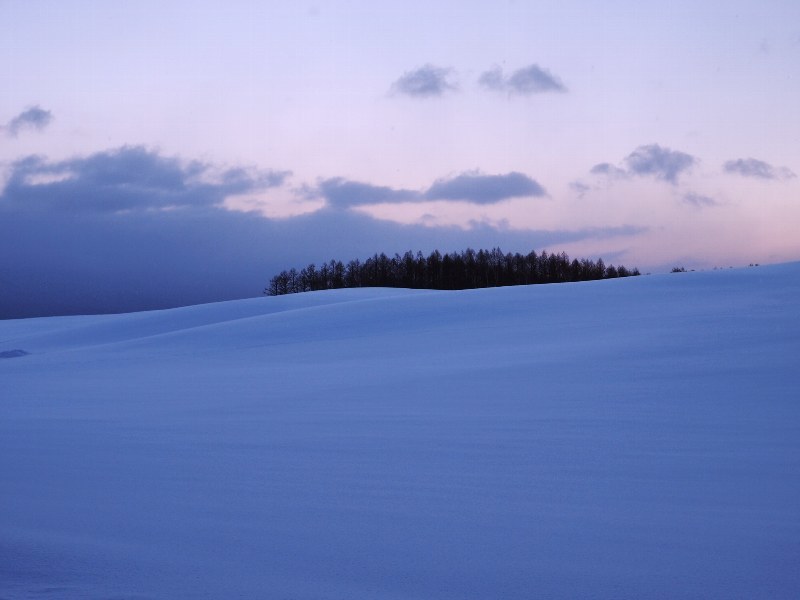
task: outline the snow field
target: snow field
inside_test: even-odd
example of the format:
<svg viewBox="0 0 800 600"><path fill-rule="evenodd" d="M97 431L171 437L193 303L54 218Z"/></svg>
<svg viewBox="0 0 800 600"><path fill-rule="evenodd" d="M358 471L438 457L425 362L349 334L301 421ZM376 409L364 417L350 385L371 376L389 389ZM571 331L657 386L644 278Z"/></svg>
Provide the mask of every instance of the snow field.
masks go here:
<svg viewBox="0 0 800 600"><path fill-rule="evenodd" d="M239 301L134 314L0 321L0 352L23 350L29 354L0 359L0 598L627 598L800 598L800 372L800 263L738 270L653 276L596 282L464 291L342 290Z"/></svg>

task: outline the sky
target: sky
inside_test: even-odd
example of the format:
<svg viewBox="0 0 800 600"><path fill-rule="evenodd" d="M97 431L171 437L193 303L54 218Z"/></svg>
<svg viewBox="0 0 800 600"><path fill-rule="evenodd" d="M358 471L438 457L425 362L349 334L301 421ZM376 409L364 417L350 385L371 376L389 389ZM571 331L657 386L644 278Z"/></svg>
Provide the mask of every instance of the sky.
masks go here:
<svg viewBox="0 0 800 600"><path fill-rule="evenodd" d="M334 259L365 258L377 253L499 247L510 252L557 251L659 273L677 265L700 269L800 260L800 3L793 1L555 2L164 2L0 1L0 291L0 317L136 310L259 295L276 271Z"/></svg>

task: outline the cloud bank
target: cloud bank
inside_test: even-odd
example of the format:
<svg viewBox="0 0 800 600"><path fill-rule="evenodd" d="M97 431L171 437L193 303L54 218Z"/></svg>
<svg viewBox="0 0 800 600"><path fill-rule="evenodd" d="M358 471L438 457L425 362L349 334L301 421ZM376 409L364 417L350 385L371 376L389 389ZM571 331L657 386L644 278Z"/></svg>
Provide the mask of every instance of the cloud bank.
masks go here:
<svg viewBox="0 0 800 600"><path fill-rule="evenodd" d="M42 130L48 126L53 119L52 112L43 109L37 105L26 110L10 120L2 129L9 137L17 137L20 132L27 129L34 130Z"/></svg>
<svg viewBox="0 0 800 600"><path fill-rule="evenodd" d="M566 88L559 78L536 64L532 64L514 71L510 76L505 76L500 67L495 67L485 72L480 76L478 81L481 86L490 90L507 92L520 95L528 95L549 92L567 92Z"/></svg>
<svg viewBox="0 0 800 600"><path fill-rule="evenodd" d="M34 157L14 162L8 183L0 194L0 319L46 315L133 311L258 296L269 278L279 271L331 259L365 258L376 252L401 253L410 250L450 252L470 247L502 247L510 251L550 250L562 243L639 234L642 228L620 227L554 231L501 229L478 223L470 229L400 224L337 208L376 197L398 202L407 196L424 197L427 192L412 192L333 179L320 185L330 199L340 195L338 205L291 218L269 219L257 214L224 209L225 196L284 184L288 173L276 170L220 169L212 165L169 157L138 147L126 147L59 162ZM494 199L538 189L532 179L516 174L486 177L472 172L433 184L431 195Z"/></svg>
<svg viewBox="0 0 800 600"><path fill-rule="evenodd" d="M440 97L448 92L457 90L457 86L451 80L453 69L434 66L429 63L417 69L406 72L392 84L392 92L418 98Z"/></svg>

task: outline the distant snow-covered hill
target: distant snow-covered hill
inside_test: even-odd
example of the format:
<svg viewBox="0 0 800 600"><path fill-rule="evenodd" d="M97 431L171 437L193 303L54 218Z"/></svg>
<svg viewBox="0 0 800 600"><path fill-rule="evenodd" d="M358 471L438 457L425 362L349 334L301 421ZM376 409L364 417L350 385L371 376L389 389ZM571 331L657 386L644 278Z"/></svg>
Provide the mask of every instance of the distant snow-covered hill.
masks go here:
<svg viewBox="0 0 800 600"><path fill-rule="evenodd" d="M735 270L663 275L583 283L446 292L382 289L336 290L131 314L0 321L0 598L45 598L799 598L800 586L800 263Z"/></svg>

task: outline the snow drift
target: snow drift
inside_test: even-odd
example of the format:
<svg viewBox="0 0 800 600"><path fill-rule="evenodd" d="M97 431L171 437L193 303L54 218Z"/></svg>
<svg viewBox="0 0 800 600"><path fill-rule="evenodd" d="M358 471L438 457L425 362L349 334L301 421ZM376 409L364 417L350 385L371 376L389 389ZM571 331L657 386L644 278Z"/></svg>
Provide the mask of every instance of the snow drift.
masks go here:
<svg viewBox="0 0 800 600"><path fill-rule="evenodd" d="M122 315L45 318L0 323L0 393L0 598L624 598L800 598L800 267L799 263L739 270L665 275L583 283L446 292L371 289L330 291Z"/></svg>

